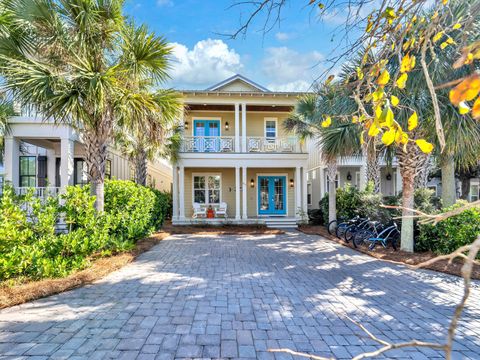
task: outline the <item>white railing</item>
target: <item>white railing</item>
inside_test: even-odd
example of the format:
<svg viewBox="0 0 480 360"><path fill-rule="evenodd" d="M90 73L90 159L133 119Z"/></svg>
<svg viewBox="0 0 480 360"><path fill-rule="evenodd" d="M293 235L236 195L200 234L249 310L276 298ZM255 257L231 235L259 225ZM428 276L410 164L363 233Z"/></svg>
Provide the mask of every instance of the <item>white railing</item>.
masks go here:
<svg viewBox="0 0 480 360"><path fill-rule="evenodd" d="M59 194L60 192L60 187L15 187L14 189L16 194L19 195L26 195L28 192L33 190L33 195L34 197L43 198L41 199L46 198L50 196L55 196Z"/></svg>
<svg viewBox="0 0 480 360"><path fill-rule="evenodd" d="M205 152L228 153L235 152L235 138L232 136L191 136L189 137L184 137L182 141L181 152Z"/></svg>
<svg viewBox="0 0 480 360"><path fill-rule="evenodd" d="M252 153L260 152L261 153L265 152L278 153L296 153L301 152L298 140L294 137L278 137L274 138L258 137L247 137L247 152Z"/></svg>

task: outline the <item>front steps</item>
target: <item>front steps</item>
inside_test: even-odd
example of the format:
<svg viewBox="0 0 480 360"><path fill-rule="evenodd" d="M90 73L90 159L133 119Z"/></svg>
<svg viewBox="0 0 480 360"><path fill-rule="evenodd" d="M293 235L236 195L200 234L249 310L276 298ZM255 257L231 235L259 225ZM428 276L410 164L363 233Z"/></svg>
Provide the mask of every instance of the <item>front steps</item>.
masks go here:
<svg viewBox="0 0 480 360"><path fill-rule="evenodd" d="M280 217L267 217L263 219L265 223L268 228L287 229L293 229L298 227L296 218Z"/></svg>

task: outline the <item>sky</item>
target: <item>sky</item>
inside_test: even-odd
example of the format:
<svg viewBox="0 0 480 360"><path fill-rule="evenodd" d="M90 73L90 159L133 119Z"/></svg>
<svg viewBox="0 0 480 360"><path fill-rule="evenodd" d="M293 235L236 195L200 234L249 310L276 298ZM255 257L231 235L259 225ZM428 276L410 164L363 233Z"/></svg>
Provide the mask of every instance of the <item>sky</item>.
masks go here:
<svg viewBox="0 0 480 360"><path fill-rule="evenodd" d="M346 19L342 12L329 14L323 21L319 22L314 10L303 5L301 1L291 1L283 11L280 24L265 34L261 29L264 22L260 17L253 25L245 36L240 35L237 39L232 39L223 34L230 34L239 28L241 20L250 14L251 8L245 7L231 7L234 0L126 0L126 15L133 18L137 24L144 23L158 35L164 36L173 47L172 68L170 72L172 80L166 86L178 89L204 89L233 75L239 73L273 91L306 91L314 80L318 78L328 66L325 62L332 50L340 46L334 35L336 27Z"/></svg>

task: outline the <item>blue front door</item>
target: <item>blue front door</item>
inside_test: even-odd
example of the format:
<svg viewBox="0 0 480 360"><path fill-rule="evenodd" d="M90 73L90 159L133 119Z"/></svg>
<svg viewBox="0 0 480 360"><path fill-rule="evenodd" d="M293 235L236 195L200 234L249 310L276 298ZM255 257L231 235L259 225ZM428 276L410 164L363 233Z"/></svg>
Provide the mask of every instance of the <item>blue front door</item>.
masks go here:
<svg viewBox="0 0 480 360"><path fill-rule="evenodd" d="M286 176L258 176L258 204L259 214L263 215L272 214L282 215L286 214Z"/></svg>
<svg viewBox="0 0 480 360"><path fill-rule="evenodd" d="M220 144L220 120L202 120L194 120L194 136L199 138L195 138L195 151L202 152L218 152Z"/></svg>

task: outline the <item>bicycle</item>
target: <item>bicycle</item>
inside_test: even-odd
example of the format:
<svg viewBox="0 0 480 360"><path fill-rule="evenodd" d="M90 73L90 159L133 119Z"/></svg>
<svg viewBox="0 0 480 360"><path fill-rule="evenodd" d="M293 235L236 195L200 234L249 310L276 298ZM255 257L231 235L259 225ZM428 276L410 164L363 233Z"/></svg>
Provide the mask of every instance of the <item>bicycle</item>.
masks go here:
<svg viewBox="0 0 480 360"><path fill-rule="evenodd" d="M360 218L352 224L345 230L344 236L344 240L348 243L351 241L356 233L357 232L367 227L370 220L371 219L365 218Z"/></svg>
<svg viewBox="0 0 480 360"><path fill-rule="evenodd" d="M341 223L343 220L342 218L338 218L340 219L333 220L328 223L327 230L330 235L335 235L336 233L337 224L340 220Z"/></svg>
<svg viewBox="0 0 480 360"><path fill-rule="evenodd" d="M397 244L400 237L400 231L399 231L396 223L394 221L393 225L387 227L380 232L377 236L368 238L365 241L370 243L369 247L368 245L369 250L373 250L376 246L376 245L380 243L386 249L389 243L391 243L394 250L397 250Z"/></svg>
<svg viewBox="0 0 480 360"><path fill-rule="evenodd" d="M336 237L340 239L344 237L346 230L346 229L352 225L357 223L360 219L360 218L358 215L353 218L342 222L337 225L335 233Z"/></svg>
<svg viewBox="0 0 480 360"><path fill-rule="evenodd" d="M355 248L359 247L360 245L364 243L364 241L370 238L376 237L383 229L385 226L378 221L368 221L365 225L363 229L361 229L355 233L353 237L352 242Z"/></svg>

